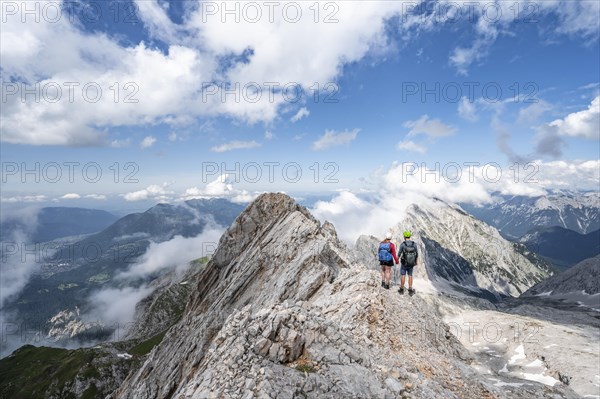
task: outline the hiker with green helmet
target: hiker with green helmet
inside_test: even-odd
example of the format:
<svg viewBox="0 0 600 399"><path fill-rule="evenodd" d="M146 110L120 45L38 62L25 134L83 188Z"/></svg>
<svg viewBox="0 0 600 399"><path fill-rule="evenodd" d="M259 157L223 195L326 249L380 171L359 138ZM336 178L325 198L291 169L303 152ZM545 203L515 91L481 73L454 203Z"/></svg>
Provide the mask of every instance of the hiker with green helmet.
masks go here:
<svg viewBox="0 0 600 399"><path fill-rule="evenodd" d="M401 277L401 284L398 291L400 294L404 294L405 277L408 273L408 284L409 286L408 291L411 296L415 293L413 287L413 269L416 264L417 266L418 256L418 252L416 243L410 239L412 235L410 231L403 232L404 240L399 247L398 258L400 258L401 268L400 267Z"/></svg>

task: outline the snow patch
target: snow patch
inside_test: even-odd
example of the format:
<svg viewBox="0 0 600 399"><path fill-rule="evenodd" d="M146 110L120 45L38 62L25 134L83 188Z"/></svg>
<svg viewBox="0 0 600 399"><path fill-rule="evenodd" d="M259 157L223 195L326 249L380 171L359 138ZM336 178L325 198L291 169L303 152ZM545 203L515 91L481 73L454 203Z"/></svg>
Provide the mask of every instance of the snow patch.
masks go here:
<svg viewBox="0 0 600 399"><path fill-rule="evenodd" d="M509 383L501 381L497 379L490 378L489 380L494 381L495 381L494 386L499 387L509 386L510 387L520 387L524 385L524 383Z"/></svg>
<svg viewBox="0 0 600 399"><path fill-rule="evenodd" d="M521 343L515 350L516 355L513 355L509 361L510 366L511 365L514 364L519 360L526 359L526 357L523 345Z"/></svg>
<svg viewBox="0 0 600 399"><path fill-rule="evenodd" d="M528 380L542 383L546 385L553 386L557 383L560 382L554 378L550 376L544 375L543 373L539 374L521 373L524 379Z"/></svg>
<svg viewBox="0 0 600 399"><path fill-rule="evenodd" d="M544 365L544 364L541 360L537 359L532 362L526 365L525 367L543 367Z"/></svg>
<svg viewBox="0 0 600 399"><path fill-rule="evenodd" d="M119 353L121 354L117 354L117 357L129 360L129 358L130 360L133 356L127 353Z"/></svg>
<svg viewBox="0 0 600 399"><path fill-rule="evenodd" d="M586 303L580 302L582 301L577 301L578 307L581 307L586 308L592 310L596 312L600 312L600 309L595 308L585 304Z"/></svg>

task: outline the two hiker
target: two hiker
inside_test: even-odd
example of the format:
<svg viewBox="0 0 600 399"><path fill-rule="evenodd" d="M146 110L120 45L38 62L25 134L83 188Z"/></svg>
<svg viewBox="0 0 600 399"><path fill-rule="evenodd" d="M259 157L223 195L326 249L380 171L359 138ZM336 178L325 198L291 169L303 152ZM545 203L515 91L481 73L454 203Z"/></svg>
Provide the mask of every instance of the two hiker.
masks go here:
<svg viewBox="0 0 600 399"><path fill-rule="evenodd" d="M392 234L387 232L385 239L379 244L378 256L381 267L382 287L389 289L390 285L391 269L394 264L398 264L400 258L401 268L401 284L398 292L403 295L406 276L408 274L408 292L411 296L416 292L413 288L413 269L418 260L418 250L415 242L411 240L411 232L406 230L403 234L404 240L401 244L396 256L395 245L391 242Z"/></svg>

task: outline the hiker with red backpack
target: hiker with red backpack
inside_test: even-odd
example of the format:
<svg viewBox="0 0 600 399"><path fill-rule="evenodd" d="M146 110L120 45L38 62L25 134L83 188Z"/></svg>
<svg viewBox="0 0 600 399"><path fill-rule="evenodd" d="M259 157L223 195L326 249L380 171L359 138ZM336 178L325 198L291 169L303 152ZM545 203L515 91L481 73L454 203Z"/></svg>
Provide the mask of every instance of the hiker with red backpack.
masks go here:
<svg viewBox="0 0 600 399"><path fill-rule="evenodd" d="M396 254L396 249L393 242L391 242L392 234L388 231L384 240L380 243L378 251L378 258L380 262L381 269L382 287L386 289L390 289L391 270L394 265L400 263Z"/></svg>
<svg viewBox="0 0 600 399"><path fill-rule="evenodd" d="M418 252L416 243L410 239L411 235L411 231L405 231L403 234L404 238L404 242L401 243L398 254L401 264L401 284L398 291L400 294L404 294L405 277L408 273L408 286L409 284L408 292L410 296L414 295L415 291L413 288L413 268L417 265L418 257Z"/></svg>

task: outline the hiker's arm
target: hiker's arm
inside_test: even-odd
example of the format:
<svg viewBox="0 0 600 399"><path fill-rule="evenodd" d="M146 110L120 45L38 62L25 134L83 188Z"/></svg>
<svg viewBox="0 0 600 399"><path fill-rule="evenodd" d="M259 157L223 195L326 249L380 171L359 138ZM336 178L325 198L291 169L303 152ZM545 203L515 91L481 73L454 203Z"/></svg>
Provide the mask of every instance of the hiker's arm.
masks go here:
<svg viewBox="0 0 600 399"><path fill-rule="evenodd" d="M399 263L398 257L396 253L396 249L394 243L390 243L390 249L394 259L396 265L397 264Z"/></svg>

